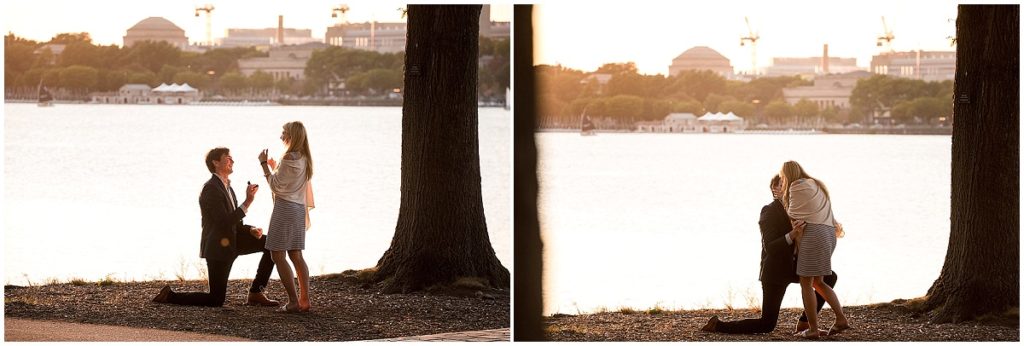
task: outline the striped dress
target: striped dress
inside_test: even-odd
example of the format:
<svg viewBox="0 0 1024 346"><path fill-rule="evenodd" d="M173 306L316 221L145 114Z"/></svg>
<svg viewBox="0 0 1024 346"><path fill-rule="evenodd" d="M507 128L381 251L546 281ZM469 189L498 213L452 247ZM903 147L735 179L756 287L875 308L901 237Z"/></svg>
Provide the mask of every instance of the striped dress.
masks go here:
<svg viewBox="0 0 1024 346"><path fill-rule="evenodd" d="M832 275L831 258L836 246L837 240L834 227L835 223L829 199L816 181L812 179L797 179L789 186L790 198L787 212L792 219L806 221L805 229L799 243L797 265L797 274L802 277L823 276Z"/></svg>
<svg viewBox="0 0 1024 346"><path fill-rule="evenodd" d="M306 233L306 207L304 205L278 198L275 201L274 208L272 213L266 241L266 249L273 251L304 250L305 237Z"/></svg>
<svg viewBox="0 0 1024 346"><path fill-rule="evenodd" d="M831 258L836 246L837 240L834 227L827 225L808 223L800 239L797 262L796 274L802 277L825 276L832 274L831 265Z"/></svg>
<svg viewBox="0 0 1024 346"><path fill-rule="evenodd" d="M312 207L312 203L309 182L306 177L306 159L296 152L289 152L284 157L274 173L267 177L271 189L274 195L274 205L267 234L266 249L273 251L304 250L306 231L308 227L307 218L307 206Z"/></svg>

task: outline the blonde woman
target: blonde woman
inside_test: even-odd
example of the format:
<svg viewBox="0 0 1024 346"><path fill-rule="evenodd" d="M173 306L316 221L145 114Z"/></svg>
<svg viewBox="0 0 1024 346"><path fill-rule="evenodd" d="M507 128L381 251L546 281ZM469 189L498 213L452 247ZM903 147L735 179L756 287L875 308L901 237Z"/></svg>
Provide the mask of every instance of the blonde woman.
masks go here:
<svg viewBox="0 0 1024 346"><path fill-rule="evenodd" d="M837 296L831 287L823 281L823 277L832 274L831 265L831 257L836 245L837 238L842 236L842 227L834 220L828 191L823 183L807 174L796 161L784 162L780 175L783 180L783 188L782 202L787 212L797 227L802 227L803 231L797 242L798 252L796 273L800 276L801 293L809 328L796 335L814 340L819 337L817 308L815 291L825 299L836 315L836 323L828 330L828 335L835 335L851 328Z"/></svg>
<svg viewBox="0 0 1024 346"><path fill-rule="evenodd" d="M305 128L301 122L296 121L285 124L280 138L286 148L280 163L268 158L266 148L258 155L264 173L274 197L274 205L268 230L266 245L276 266L290 301L280 309L287 312L304 312L310 310L309 287L309 272L308 267L302 255L305 241L305 233L309 226L308 210L314 208L312 191L310 180L313 174L313 163ZM293 263L298 282L298 295L296 290L292 269L287 262L288 258Z"/></svg>

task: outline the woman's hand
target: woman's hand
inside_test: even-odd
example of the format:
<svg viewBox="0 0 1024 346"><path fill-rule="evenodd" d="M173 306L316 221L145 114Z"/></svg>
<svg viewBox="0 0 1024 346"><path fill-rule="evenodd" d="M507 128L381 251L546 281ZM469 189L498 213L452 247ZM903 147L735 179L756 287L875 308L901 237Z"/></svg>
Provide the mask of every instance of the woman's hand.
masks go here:
<svg viewBox="0 0 1024 346"><path fill-rule="evenodd" d="M268 165L271 170L276 170L277 163L276 162L273 158L269 158L267 161Z"/></svg>
<svg viewBox="0 0 1024 346"><path fill-rule="evenodd" d="M269 161L268 160L268 153L267 155L268 149L265 149L261 151L258 157L258 158L261 163Z"/></svg>

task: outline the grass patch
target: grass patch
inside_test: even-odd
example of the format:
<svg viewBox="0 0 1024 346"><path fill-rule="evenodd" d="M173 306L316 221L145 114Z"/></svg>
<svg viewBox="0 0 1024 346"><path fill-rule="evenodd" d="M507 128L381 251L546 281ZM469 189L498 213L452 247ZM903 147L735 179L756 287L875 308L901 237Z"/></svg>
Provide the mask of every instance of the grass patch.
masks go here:
<svg viewBox="0 0 1024 346"><path fill-rule="evenodd" d="M5 305L10 304L16 304L37 305L39 302L33 297L5 297Z"/></svg>
<svg viewBox="0 0 1024 346"><path fill-rule="evenodd" d="M565 326L554 325L550 325L544 328L546 334L557 334L561 333L574 334L586 335L591 333L591 331L585 327L573 325Z"/></svg>
<svg viewBox="0 0 1024 346"><path fill-rule="evenodd" d="M113 274L108 274L108 275L101 279L101 280L97 281L97 285L101 287L111 286L119 282L117 280L113 278Z"/></svg>
<svg viewBox="0 0 1024 346"><path fill-rule="evenodd" d="M633 314L637 313L637 310L633 309L635 308L627 307L619 307L621 308L617 311L620 313L625 314Z"/></svg>
<svg viewBox="0 0 1024 346"><path fill-rule="evenodd" d="M881 307L892 306L905 308L911 311L918 313L923 312L927 301L927 296L908 299L898 299L894 300L889 303L883 303L868 305L871 306L876 306Z"/></svg>
<svg viewBox="0 0 1024 346"><path fill-rule="evenodd" d="M345 270L340 273L335 273L327 274L320 276L326 279L340 280L340 281L358 284L362 284L366 285L371 283L377 272L377 267L365 268L367 269L355 270L351 269Z"/></svg>
<svg viewBox="0 0 1024 346"><path fill-rule="evenodd" d="M82 278L72 278L67 282L70 284L74 286L81 286L88 285L88 281Z"/></svg>
<svg viewBox="0 0 1024 346"><path fill-rule="evenodd" d="M484 290L488 289L488 283L486 279L478 277L458 277L451 285L451 287L457 289L480 290Z"/></svg>
<svg viewBox="0 0 1024 346"><path fill-rule="evenodd" d="M646 314L651 315L655 315L662 314L666 312L666 310L659 305L654 305L656 306L652 307L645 311Z"/></svg>

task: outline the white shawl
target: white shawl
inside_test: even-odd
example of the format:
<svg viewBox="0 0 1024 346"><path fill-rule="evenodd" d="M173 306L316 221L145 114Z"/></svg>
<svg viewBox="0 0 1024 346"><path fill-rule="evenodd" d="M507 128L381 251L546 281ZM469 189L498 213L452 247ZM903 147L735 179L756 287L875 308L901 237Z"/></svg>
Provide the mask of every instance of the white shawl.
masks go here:
<svg viewBox="0 0 1024 346"><path fill-rule="evenodd" d="M789 188L789 203L787 211L791 218L804 221L810 223L835 226L835 221L832 214L831 205L829 200L815 180L811 179L798 179L791 184Z"/></svg>
<svg viewBox="0 0 1024 346"><path fill-rule="evenodd" d="M315 208L311 182L306 179L306 174L307 160L298 153L292 153L297 158L291 158L286 154L277 166L274 172L266 177L275 197L306 206L306 228L310 228L309 210Z"/></svg>

